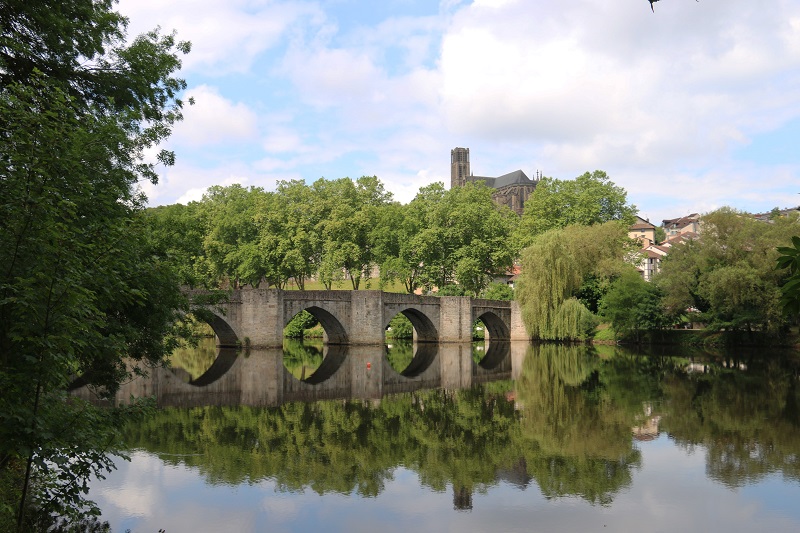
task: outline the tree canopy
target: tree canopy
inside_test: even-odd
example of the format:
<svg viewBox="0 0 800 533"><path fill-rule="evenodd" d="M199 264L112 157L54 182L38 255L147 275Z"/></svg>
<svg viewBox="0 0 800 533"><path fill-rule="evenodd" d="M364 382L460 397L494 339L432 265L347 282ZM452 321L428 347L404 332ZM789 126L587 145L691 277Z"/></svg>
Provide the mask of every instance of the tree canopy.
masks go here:
<svg viewBox="0 0 800 533"><path fill-rule="evenodd" d="M35 486L34 503L45 512L70 516L83 510L86 479L112 466L106 453L115 451L123 411L100 412L66 396L67 385L77 376L109 395L128 374L125 357L156 363L171 351L183 301L175 274L146 237L141 214L144 199L137 186L140 180L156 181L155 165L143 157L169 135L172 125L181 118L182 102L176 97L186 84L175 75L181 64L179 57L190 46L155 30L125 43L126 19L112 10L113 1L66 0L57 5L13 0L0 5L0 266L0 478L20 488L15 506L17 530L26 530L26 494ZM0 505L0 529L13 530L10 503ZM169 165L175 156L161 151L158 161Z"/></svg>
<svg viewBox="0 0 800 533"><path fill-rule="evenodd" d="M227 283L234 287L244 284L258 286L262 283L283 289L293 280L301 290L310 278L316 278L327 290L347 282L354 291L369 284L376 267L380 273L379 284L382 288L397 280L409 293L421 287L430 290L457 283L464 293L477 295L486 289L494 276L503 273L512 266L514 256L511 235L517 219L511 211L493 203L490 190L482 184L469 184L465 187L446 191L440 182L422 188L408 205L397 203L376 176L364 176L357 179L318 180L309 186L301 180L279 182L276 192L236 185L209 188L201 201L184 208L169 206L148 211L154 245L171 258L187 283L216 287ZM195 230L176 235L187 221L184 217L194 217Z"/></svg>
<svg viewBox="0 0 800 533"><path fill-rule="evenodd" d="M524 212L517 233L518 244L522 247L528 246L536 236L552 229L575 225L587 226L616 220L629 225L633 223L637 211L635 206L627 204L627 193L623 188L614 184L606 173L599 169L591 173L587 172L572 180L562 180L546 177L541 179L525 204Z"/></svg>
<svg viewBox="0 0 800 533"><path fill-rule="evenodd" d="M608 290L602 297L599 311L602 317L610 322L616 335L624 337L633 336L638 341L641 333L650 330L657 330L666 326L667 320L661 304L661 294L658 286L644 280L640 273L631 268L624 271L610 286Z"/></svg>
<svg viewBox="0 0 800 533"><path fill-rule="evenodd" d="M800 316L800 236L792 236L792 246L778 247L777 251L780 254L777 261L777 267L780 269L788 269L789 275L788 279L781 288L782 293L781 302L785 314L792 316Z"/></svg>

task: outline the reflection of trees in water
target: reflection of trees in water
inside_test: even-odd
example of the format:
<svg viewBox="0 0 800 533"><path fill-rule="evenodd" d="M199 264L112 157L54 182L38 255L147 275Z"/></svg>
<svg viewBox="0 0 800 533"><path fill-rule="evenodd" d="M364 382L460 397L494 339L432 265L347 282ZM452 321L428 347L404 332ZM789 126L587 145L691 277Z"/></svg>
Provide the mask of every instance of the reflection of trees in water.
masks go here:
<svg viewBox="0 0 800 533"><path fill-rule="evenodd" d="M800 400L797 389L798 369L784 360L775 358L746 360L746 371L740 370L737 360L727 368L710 364L708 373L673 374L664 384L664 391L669 400L668 412L681 413L680 416L664 416L661 425L679 445L686 447L703 446L706 450L707 470L708 476L730 487L740 487L758 480L770 473L777 472L792 480L800 480Z"/></svg>
<svg viewBox="0 0 800 533"><path fill-rule="evenodd" d="M474 363L479 364L486 354L487 350L487 343L483 340L478 341L473 341L471 344L471 353L472 359Z"/></svg>
<svg viewBox="0 0 800 533"><path fill-rule="evenodd" d="M167 462L179 461L202 469L213 482L238 483L273 477L283 490L297 490L308 487L319 493L336 492L347 494L355 491L364 496L373 496L382 492L385 479L391 479L393 469L402 465L419 473L422 483L436 490L446 490L449 483L470 490L483 490L496 483L498 467L513 465L520 455L513 442L516 415L512 403L505 400L505 392L511 388L509 381L457 392L434 390L385 397L377 406L361 401L324 401L313 403L288 403L272 409L206 407L191 410L165 409L138 425L128 427L127 440L130 445L166 454L162 459ZM179 460L173 454L184 454Z"/></svg>
<svg viewBox="0 0 800 533"><path fill-rule="evenodd" d="M384 397L378 404L362 401L321 401L314 403L288 403L272 409L207 407L189 410L167 409L128 429L128 444L163 454L198 454L181 458L165 455L164 462L180 461L200 469L212 482L237 483L273 478L284 491L310 488L319 493L333 492L373 496L380 493L395 468L403 466L417 472L423 485L442 492L453 486L454 505L468 509L474 492L482 492L502 480L524 489L534 480L546 497L576 495L594 503L609 504L620 489L629 486L641 453L633 446L632 427L642 424L644 404L661 417L660 428L681 445L706 447L709 477L730 486L739 486L776 470L793 479L800 479L800 412L796 370L775 360L762 363L747 360L746 373L735 364L704 374L689 374L680 369L683 360L629 355L617 349L598 359L590 347L546 345L530 348L517 382L501 381L458 391L429 390ZM294 358L304 364L302 353Z"/></svg>
<svg viewBox="0 0 800 533"><path fill-rule="evenodd" d="M288 403L273 409L207 407L190 411L171 409L160 411L155 417L129 429L129 444L165 454L163 461L180 461L203 470L212 482L239 483L273 477L283 490L299 490L307 487L319 492L357 493L370 497L380 493L395 468L401 465L418 473L422 484L440 492L454 486L454 503L471 501L468 495L485 490L503 480L525 489L533 477L547 496L577 494L593 502L602 502L629 478L625 476L629 463L546 453L522 431L514 402L507 397L514 384L507 380L459 391L431 390L385 397L378 405L360 401L324 401L313 403ZM197 454L178 459L173 454Z"/></svg>
<svg viewBox="0 0 800 533"><path fill-rule="evenodd" d="M395 340L386 345L386 355L389 365L398 373L402 373L411 363L414 357L413 342L409 340Z"/></svg>
<svg viewBox="0 0 800 533"><path fill-rule="evenodd" d="M300 380L308 379L322 364L324 356L324 346L321 340L306 340L290 338L285 338L283 342L283 363L287 370L296 378Z"/></svg>
<svg viewBox="0 0 800 533"><path fill-rule="evenodd" d="M640 465L640 452L633 447L631 429L633 418L617 406L600 382L599 361L584 345L533 345L529 350L516 386L517 399L523 410L521 429L523 436L535 446L537 452L526 456L528 472L539 484L544 494L548 497L577 494L595 503L609 503L620 488L630 485L632 478L632 469Z"/></svg>
<svg viewBox="0 0 800 533"><path fill-rule="evenodd" d="M173 369L181 369L186 371L191 380L197 379L205 373L212 365L217 357L219 351L214 337L204 337L199 339L197 347L186 346L176 349L173 353L170 359L170 364Z"/></svg>

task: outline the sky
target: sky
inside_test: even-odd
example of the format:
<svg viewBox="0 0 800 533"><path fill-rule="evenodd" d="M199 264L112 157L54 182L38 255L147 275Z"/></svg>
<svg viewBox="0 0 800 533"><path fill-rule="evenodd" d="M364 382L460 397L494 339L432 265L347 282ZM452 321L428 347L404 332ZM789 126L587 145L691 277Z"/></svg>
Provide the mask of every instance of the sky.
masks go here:
<svg viewBox="0 0 800 533"><path fill-rule="evenodd" d="M564 180L599 168L624 189L643 217L653 222L728 206L753 213L800 205L800 3L795 0L660 0L651 9L648 0L472 0L293 1L286 0L121 0L117 9L130 19L130 36L159 27L193 43L180 74L189 84L184 97L194 97L165 147L177 153L176 165L159 169L159 184L142 184L152 206L199 200L208 186L239 184L273 190L279 180L377 176L398 201L409 202L422 187L441 180L449 187L451 148L469 147L472 173L493 177L517 170Z"/></svg>

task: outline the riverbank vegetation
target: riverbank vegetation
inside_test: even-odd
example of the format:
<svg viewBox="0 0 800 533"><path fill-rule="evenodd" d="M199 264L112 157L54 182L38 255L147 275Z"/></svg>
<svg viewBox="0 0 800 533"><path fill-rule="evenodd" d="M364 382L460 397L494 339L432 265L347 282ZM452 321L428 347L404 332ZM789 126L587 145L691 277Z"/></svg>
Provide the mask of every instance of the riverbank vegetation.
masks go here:
<svg viewBox="0 0 800 533"><path fill-rule="evenodd" d="M423 188L409 205L396 203L375 176L351 179L280 182L275 192L235 185L209 188L202 201L147 210L152 245L169 259L185 285L208 287L269 286L281 288L374 288L407 292L437 290L439 295L464 295L519 300L528 332L534 340L591 340L599 323L608 323L614 340L629 342L653 342L672 338L655 332L687 324L701 324L717 339L745 330L754 343L785 336L796 320L781 312L788 301L780 290L792 274L788 268L776 268L780 248L790 246L799 229L795 219L783 216L767 223L727 208L703 215L703 230L698 240L673 245L652 282L645 282L635 270L644 258L638 244L626 235L637 208L628 203L625 190L615 185L602 170L570 180L543 178L531 196L521 219L491 201L491 190L479 183L446 191L440 182ZM508 272L516 257L522 265L516 290L491 280ZM798 291L798 283L785 289Z"/></svg>
<svg viewBox="0 0 800 533"><path fill-rule="evenodd" d="M600 340L609 340L612 331L614 340L641 343L696 343L717 344L727 342L751 344L793 343L796 338L797 313L790 295L800 284L796 281L797 269L792 267L800 237L800 222L797 217L782 217L769 222L758 221L747 214L723 207L702 217L702 232L697 239L672 246L651 282L644 281L635 267L641 259L640 253L625 236L627 229L616 222L590 226L575 225L546 231L534 238L531 245L522 252L522 272L517 290L528 332L535 338L546 340L585 340L593 337L598 320L611 326L599 333ZM702 332L689 335L669 334L667 329L702 326Z"/></svg>
<svg viewBox="0 0 800 533"><path fill-rule="evenodd" d="M585 340L591 335L598 322L595 313L597 309L596 296L604 292L604 287L615 276L628 267L623 259L634 245L627 236L627 229L621 222L612 221L601 224L588 226L573 225L563 228L547 230L535 238L530 246L523 251L521 260L522 268L516 293L520 303L527 331L533 338L547 340Z"/></svg>
<svg viewBox="0 0 800 533"><path fill-rule="evenodd" d="M792 343L792 326L796 329L800 307L800 222L797 216L776 217L766 222L727 207L704 215L701 220L702 231L697 239L671 246L652 282L645 282L636 268L646 259L637 244L627 238L627 229L636 207L628 205L625 190L613 185L604 173L598 172L569 181L544 180L532 195L516 235L519 241L528 244L521 254L522 271L516 288L527 330L534 339L579 341L594 338L599 321L611 326L600 330L598 339L641 343L686 341L687 335L669 335L667 329L701 324L704 333L692 335L692 342L745 342L751 344Z"/></svg>

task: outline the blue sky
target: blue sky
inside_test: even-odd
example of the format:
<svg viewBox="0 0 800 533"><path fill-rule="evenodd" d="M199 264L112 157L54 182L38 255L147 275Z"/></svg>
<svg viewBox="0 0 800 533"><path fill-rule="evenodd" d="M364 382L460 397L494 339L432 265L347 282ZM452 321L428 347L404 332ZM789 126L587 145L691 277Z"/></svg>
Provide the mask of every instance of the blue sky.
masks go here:
<svg viewBox="0 0 800 533"><path fill-rule="evenodd" d="M746 0L712 1L662 0L651 13L647 0L573 0L569 2L510 0L383 1L155 0L120 0L119 10L130 18L131 35L159 26L194 44L181 72L188 82L187 95L195 99L168 145L179 157L176 166L162 170L158 186L143 186L153 206L195 200L210 186L237 183L273 190L278 180L378 176L399 201L409 202L421 187L440 180L449 185L449 150L457 146L469 147L474 174L495 176L518 169L566 180L595 169L605 170L652 222L727 205L753 212L800 205L800 38L800 4L789 0L773 0L768 4Z"/></svg>

